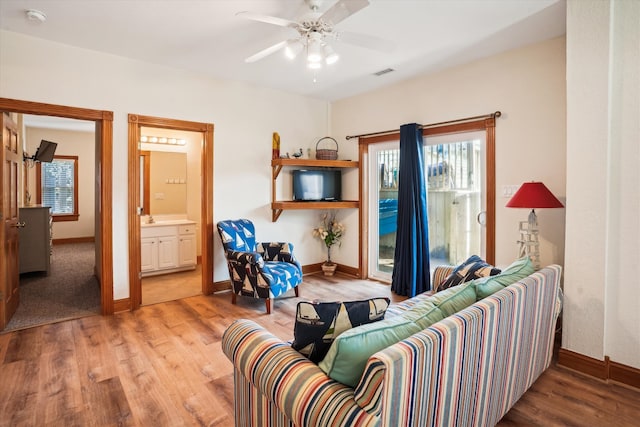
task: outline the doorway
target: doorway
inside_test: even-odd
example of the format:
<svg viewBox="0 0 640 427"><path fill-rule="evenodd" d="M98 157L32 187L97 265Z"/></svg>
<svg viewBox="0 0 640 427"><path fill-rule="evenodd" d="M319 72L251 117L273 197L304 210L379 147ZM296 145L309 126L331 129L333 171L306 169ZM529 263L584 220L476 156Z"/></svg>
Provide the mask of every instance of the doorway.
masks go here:
<svg viewBox="0 0 640 427"><path fill-rule="evenodd" d="M202 294L201 241L200 235L197 231L202 227L201 214L201 152L203 136L201 132L191 132L149 127L141 127L140 156L140 172L141 242L141 273L142 295L141 306L180 299Z"/></svg>
<svg viewBox="0 0 640 427"><path fill-rule="evenodd" d="M96 153L95 186L96 204L95 213L96 217L95 244L95 272L100 285L100 310L102 315L114 314L113 287L112 230L112 153L113 113L109 111L95 110L50 104L4 98L0 98L0 111L13 113L60 117L94 122ZM0 258L8 261L0 263L0 277L7 277L9 261L7 257L17 256L17 251L7 251L4 245L0 245ZM13 200L23 200L16 187L10 191L11 185L2 178L3 193ZM4 315L0 322L0 329L4 329L7 320ZM18 270L10 275L16 275L15 280L18 281ZM4 306L4 299L0 304ZM4 313L3 307L0 312Z"/></svg>
<svg viewBox="0 0 640 427"><path fill-rule="evenodd" d="M466 236L453 251L460 254L473 250L483 254L488 263L494 264L495 255L495 119L501 115L499 111L493 114L422 126L422 134L427 145L425 155L431 163L431 170L425 165L425 176L432 176L427 182L440 190L439 199L455 207L450 213L465 218L460 221L449 221L459 229L457 234ZM392 194L396 183L397 171L385 165L393 162L395 147L399 146L400 133L395 131L359 135L360 184L360 225L361 247L359 265L361 278L374 278L388 282L393 266L389 264L389 257L381 259L381 246L396 239L390 238L382 239L379 235L389 235L393 230L393 213L394 207ZM461 163L457 166L445 164L445 150L449 154L453 150L459 150L461 154L455 156ZM451 248L442 251L441 261L451 258ZM481 176L468 176L470 169L482 170ZM436 227L433 231L447 234L446 227ZM378 151L382 152L383 169L378 163ZM444 170L458 170L455 177ZM430 207L429 216L435 216ZM481 210L475 217L471 213ZM443 237L442 242L446 245L447 239ZM478 189L483 197L478 197ZM394 250L386 250L389 255ZM483 231L478 236L478 229Z"/></svg>
<svg viewBox="0 0 640 427"><path fill-rule="evenodd" d="M200 215L201 269L200 286L203 294L207 295L213 292L213 198L213 124L192 122L179 120L135 115L129 114L129 248L130 258L129 269L130 273L131 309L136 310L142 303L141 252L141 215L145 214L145 208L154 216L153 209L149 207L151 203L145 203L144 192L141 186L145 184L141 177L141 170L145 162L140 160L141 156L141 138L143 134L142 130L152 129L198 133L201 137L200 156ZM150 188L147 182L146 188Z"/></svg>
<svg viewBox="0 0 640 427"><path fill-rule="evenodd" d="M100 314L100 286L95 274L95 195L92 183L95 175L95 122L56 117L22 114L18 119L22 146L26 155L22 161L22 177L20 194L24 196L19 210L20 224L19 233L19 281L20 303L15 313L5 330L15 330L63 320ZM53 150L45 151L52 146Z"/></svg>
<svg viewBox="0 0 640 427"><path fill-rule="evenodd" d="M424 174L427 196L430 261L432 268L438 265L456 265L475 254L486 257L484 216L486 208L485 132L466 132L426 137L424 141ZM369 195L369 277L390 283L394 265L398 204L398 178L401 166L399 160L400 154L399 140L369 145Z"/></svg>

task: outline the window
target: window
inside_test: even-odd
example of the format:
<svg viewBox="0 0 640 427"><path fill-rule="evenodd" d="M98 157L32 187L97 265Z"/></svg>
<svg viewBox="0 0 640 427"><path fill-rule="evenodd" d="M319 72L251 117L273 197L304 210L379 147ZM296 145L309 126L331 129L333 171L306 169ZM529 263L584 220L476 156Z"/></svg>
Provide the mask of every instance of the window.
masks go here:
<svg viewBox="0 0 640 427"><path fill-rule="evenodd" d="M37 189L37 203L42 205L51 207L52 217L52 221L77 221L79 216L78 207L78 156L54 156L53 162L47 163L37 163L37 167L36 171L38 184Z"/></svg>

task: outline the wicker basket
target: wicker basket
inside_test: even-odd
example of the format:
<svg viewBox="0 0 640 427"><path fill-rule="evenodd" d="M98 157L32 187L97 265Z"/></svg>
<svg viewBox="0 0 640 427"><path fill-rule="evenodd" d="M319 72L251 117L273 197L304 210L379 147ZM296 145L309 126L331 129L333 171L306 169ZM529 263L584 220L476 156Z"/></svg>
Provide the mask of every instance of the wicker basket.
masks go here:
<svg viewBox="0 0 640 427"><path fill-rule="evenodd" d="M321 160L337 160L338 156L338 143L334 138L330 137L323 137L317 142L316 147L316 159ZM332 140L335 145L335 149L318 148L319 144L324 140Z"/></svg>

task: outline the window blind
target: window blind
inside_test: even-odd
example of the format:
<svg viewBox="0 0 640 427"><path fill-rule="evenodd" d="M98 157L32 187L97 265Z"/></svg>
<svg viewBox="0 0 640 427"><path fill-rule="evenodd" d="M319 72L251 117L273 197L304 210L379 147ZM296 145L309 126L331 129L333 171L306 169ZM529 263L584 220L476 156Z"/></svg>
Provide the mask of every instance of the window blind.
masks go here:
<svg viewBox="0 0 640 427"><path fill-rule="evenodd" d="M42 205L51 207L52 214L73 214L75 205L74 200L74 172L75 163L73 159L55 159L49 163L42 163Z"/></svg>

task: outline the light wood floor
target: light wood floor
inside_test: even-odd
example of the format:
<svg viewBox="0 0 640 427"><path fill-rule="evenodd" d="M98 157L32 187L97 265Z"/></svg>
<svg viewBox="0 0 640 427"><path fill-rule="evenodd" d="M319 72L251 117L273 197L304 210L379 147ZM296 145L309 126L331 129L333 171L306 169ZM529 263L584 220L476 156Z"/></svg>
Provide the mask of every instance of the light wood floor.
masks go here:
<svg viewBox="0 0 640 427"><path fill-rule="evenodd" d="M202 294L201 265L198 264L195 270L145 277L141 279L142 295L142 305L147 305L176 300L198 295Z"/></svg>
<svg viewBox="0 0 640 427"><path fill-rule="evenodd" d="M94 316L0 335L0 426L233 426L233 389L232 366L220 350L220 339L225 329L235 318L252 318L285 341L292 338L293 320L297 298L288 295L275 301L271 316L264 314L264 301L239 297L237 306L231 305L229 292L208 296L200 296L143 307L135 312L127 312L108 317ZM541 377L499 424L506 426L637 426L640 419L640 390L602 382L553 366ZM308 275L301 287L301 299L346 300L390 295L389 286L372 282ZM403 298L391 297L395 302Z"/></svg>

